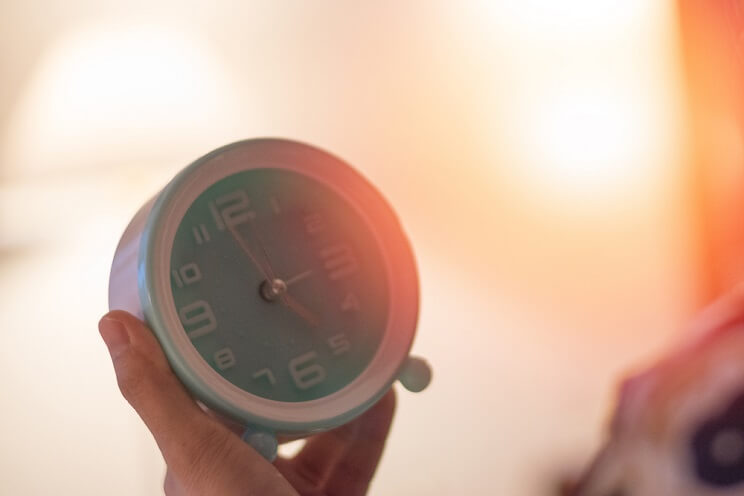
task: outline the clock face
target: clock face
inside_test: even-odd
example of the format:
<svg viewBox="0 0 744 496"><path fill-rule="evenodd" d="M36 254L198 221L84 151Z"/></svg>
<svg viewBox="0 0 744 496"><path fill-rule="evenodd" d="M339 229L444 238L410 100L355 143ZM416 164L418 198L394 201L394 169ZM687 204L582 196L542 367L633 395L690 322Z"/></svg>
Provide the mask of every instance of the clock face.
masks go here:
<svg viewBox="0 0 744 496"><path fill-rule="evenodd" d="M224 378L242 390L267 399L286 402L308 401L327 396L347 386L369 365L381 343L388 323L390 299L385 261L378 242L364 218L346 200L329 187L305 175L287 169L251 169L225 177L203 191L189 207L177 228L170 257L172 299L186 334L202 358Z"/></svg>

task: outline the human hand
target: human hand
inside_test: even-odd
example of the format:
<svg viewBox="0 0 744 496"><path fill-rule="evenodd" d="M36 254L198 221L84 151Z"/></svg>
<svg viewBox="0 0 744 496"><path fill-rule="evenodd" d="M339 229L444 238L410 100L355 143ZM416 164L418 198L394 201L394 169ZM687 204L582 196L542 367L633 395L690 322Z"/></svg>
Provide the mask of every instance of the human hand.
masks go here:
<svg viewBox="0 0 744 496"><path fill-rule="evenodd" d="M173 373L154 335L141 321L123 311L111 311L99 321L99 330L110 352L120 390L151 432L166 462L168 469L164 483L165 493L169 496L195 495L244 496L353 496L365 494L379 462L390 427L395 407L395 395L393 389L373 407L355 420L336 429L311 437L299 454L290 459L278 458L273 464L267 461L226 425L202 410Z"/></svg>

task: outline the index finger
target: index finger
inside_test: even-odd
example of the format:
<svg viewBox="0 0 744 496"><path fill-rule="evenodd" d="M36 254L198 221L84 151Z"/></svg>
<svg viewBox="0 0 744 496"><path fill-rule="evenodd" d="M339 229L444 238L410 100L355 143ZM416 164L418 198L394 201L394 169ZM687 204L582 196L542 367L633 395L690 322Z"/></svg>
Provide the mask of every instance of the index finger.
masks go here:
<svg viewBox="0 0 744 496"><path fill-rule="evenodd" d="M295 486L304 486L330 496L351 496L365 494L381 457L392 422L396 402L395 393L392 389L366 412L351 422L335 429L310 438L301 452L291 460L278 460L277 465L286 477L293 478Z"/></svg>

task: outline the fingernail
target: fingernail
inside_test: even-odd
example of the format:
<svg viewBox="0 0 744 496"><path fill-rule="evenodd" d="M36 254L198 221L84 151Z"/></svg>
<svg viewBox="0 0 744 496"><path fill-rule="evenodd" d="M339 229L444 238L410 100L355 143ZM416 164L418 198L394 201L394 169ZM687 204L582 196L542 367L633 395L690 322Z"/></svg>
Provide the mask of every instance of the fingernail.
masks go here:
<svg viewBox="0 0 744 496"><path fill-rule="evenodd" d="M130 342L128 333L122 322L108 318L104 318L99 323L99 331L107 347L112 358L115 358L128 348Z"/></svg>

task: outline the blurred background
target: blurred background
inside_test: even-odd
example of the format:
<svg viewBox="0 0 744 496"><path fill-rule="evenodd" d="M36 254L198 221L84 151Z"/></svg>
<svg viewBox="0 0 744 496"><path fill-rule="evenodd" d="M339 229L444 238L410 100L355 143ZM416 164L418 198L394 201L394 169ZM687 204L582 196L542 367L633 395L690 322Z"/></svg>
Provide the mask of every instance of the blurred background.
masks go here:
<svg viewBox="0 0 744 496"><path fill-rule="evenodd" d="M428 358L436 370L432 387L420 395L400 394L397 417L371 495L549 494L560 477L579 471L600 444L618 380L677 341L692 314L743 276L744 141L741 129L744 5L740 0L602 0L380 1L376 2L0 0L0 375L0 494L160 495L164 467L154 442L117 390L111 364L95 324L107 308L108 271L118 238L135 211L183 166L219 145L247 137L280 136L306 141L336 153L361 170L391 200L411 238L419 261L423 304L415 352Z"/></svg>

